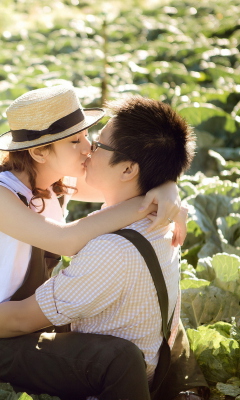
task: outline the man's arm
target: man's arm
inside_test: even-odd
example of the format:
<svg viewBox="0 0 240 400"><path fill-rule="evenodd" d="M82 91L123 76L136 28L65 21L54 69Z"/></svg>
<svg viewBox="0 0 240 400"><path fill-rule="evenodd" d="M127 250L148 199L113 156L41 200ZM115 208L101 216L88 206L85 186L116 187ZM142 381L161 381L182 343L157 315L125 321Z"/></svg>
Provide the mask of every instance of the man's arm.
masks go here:
<svg viewBox="0 0 240 400"><path fill-rule="evenodd" d="M125 264L122 258L122 247L118 245L119 238L112 236L110 241L108 237L103 236L89 242L87 246L73 258L69 267L57 275L51 278L38 288L34 295L22 301L0 303L0 338L24 335L52 325L64 325L78 319L94 317L102 312L119 298L123 289L125 281ZM114 254L116 257L107 257L108 253L110 255Z"/></svg>
<svg viewBox="0 0 240 400"><path fill-rule="evenodd" d="M12 337L17 336L24 335L33 332L51 325L50 321L46 318L38 304L36 300L35 295L21 301L5 302L0 304L0 338Z"/></svg>

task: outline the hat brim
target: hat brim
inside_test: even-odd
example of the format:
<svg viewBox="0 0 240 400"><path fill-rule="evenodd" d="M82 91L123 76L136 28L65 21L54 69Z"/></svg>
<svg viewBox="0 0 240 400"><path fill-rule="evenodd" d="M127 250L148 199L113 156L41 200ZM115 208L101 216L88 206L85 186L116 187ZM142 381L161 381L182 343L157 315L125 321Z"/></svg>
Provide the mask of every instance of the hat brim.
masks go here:
<svg viewBox="0 0 240 400"><path fill-rule="evenodd" d="M0 150L5 151L15 151L28 149L33 147L37 147L55 142L61 140L65 138L73 135L81 131L88 129L102 119L105 114L104 110L100 108L95 108L91 109L89 108L87 109L83 109L85 116L84 120L68 129L62 132L55 134L42 136L36 140L20 142L14 142L12 139L12 132L8 131L0 136Z"/></svg>

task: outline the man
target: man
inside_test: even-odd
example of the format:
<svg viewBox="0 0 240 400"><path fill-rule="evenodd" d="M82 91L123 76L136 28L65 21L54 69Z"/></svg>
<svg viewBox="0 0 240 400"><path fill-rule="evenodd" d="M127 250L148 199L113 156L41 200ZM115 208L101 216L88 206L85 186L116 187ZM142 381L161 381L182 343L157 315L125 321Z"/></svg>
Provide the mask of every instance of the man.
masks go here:
<svg viewBox="0 0 240 400"><path fill-rule="evenodd" d="M162 339L161 332L161 316L155 288L147 267L140 255L133 245L117 235L102 235L93 240L74 257L69 267L37 289L35 295L21 302L0 304L0 338L27 334L51 325L64 325L70 322L72 331L82 332L83 349L82 354L86 356L84 351L93 344L88 339L87 333L116 336L132 342L144 353L148 380L151 384L158 358L158 352ZM166 104L140 97L133 97L121 102L111 103L109 106L114 115L102 130L97 142L93 142L91 158L86 161L86 182L103 193L107 207L135 196L146 193L148 190L169 180L176 181L183 171L189 167L194 154L194 137L187 123ZM168 289L170 316L175 308L172 326L172 333L169 343L173 345L178 327L180 311L179 277L178 266L178 249L171 246L171 226L148 232L149 220L145 219L130 226L144 235L152 244L158 257ZM103 382L106 377L102 372L99 360L94 364L94 357L91 365L77 365L86 381L79 383L79 399L94 394L103 399L117 399L121 396L111 388L111 383L107 384L107 392L103 387ZM127 394L129 399L148 399L147 394ZM90 386L94 374L101 376L98 388ZM47 338L43 337L37 346L45 345ZM50 360L53 353L49 350Z"/></svg>

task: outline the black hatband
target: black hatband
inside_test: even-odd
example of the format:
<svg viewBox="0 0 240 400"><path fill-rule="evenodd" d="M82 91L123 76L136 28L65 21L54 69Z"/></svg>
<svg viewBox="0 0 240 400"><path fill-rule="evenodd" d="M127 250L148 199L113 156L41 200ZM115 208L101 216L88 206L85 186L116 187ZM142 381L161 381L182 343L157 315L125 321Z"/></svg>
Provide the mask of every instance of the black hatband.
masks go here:
<svg viewBox="0 0 240 400"><path fill-rule="evenodd" d="M64 131L79 123L85 119L84 115L81 109L77 109L77 110L66 116L56 121L50 125L47 129L39 131L40 130L29 130L25 129L15 130L11 130L12 134L12 138L14 142L20 142L36 140L45 135L50 135L59 133Z"/></svg>

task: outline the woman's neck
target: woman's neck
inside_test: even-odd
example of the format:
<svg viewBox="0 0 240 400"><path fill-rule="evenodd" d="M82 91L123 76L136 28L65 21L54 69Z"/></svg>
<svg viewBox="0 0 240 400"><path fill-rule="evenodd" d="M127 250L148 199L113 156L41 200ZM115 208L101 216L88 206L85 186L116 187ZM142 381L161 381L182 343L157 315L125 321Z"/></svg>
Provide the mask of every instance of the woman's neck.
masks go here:
<svg viewBox="0 0 240 400"><path fill-rule="evenodd" d="M29 178L26 172L24 171L20 172L12 170L10 172L17 178L27 187L30 189L32 189L29 181Z"/></svg>
<svg viewBox="0 0 240 400"><path fill-rule="evenodd" d="M51 185L59 179L59 178L54 180L55 176L54 178L49 176L49 174L44 173L44 170L41 174L41 171L37 171L37 174L35 183L36 187L44 190L48 189ZM29 177L26 171L19 172L17 171L11 170L12 174L18 178L23 184L31 190L32 190L31 183L30 185Z"/></svg>

